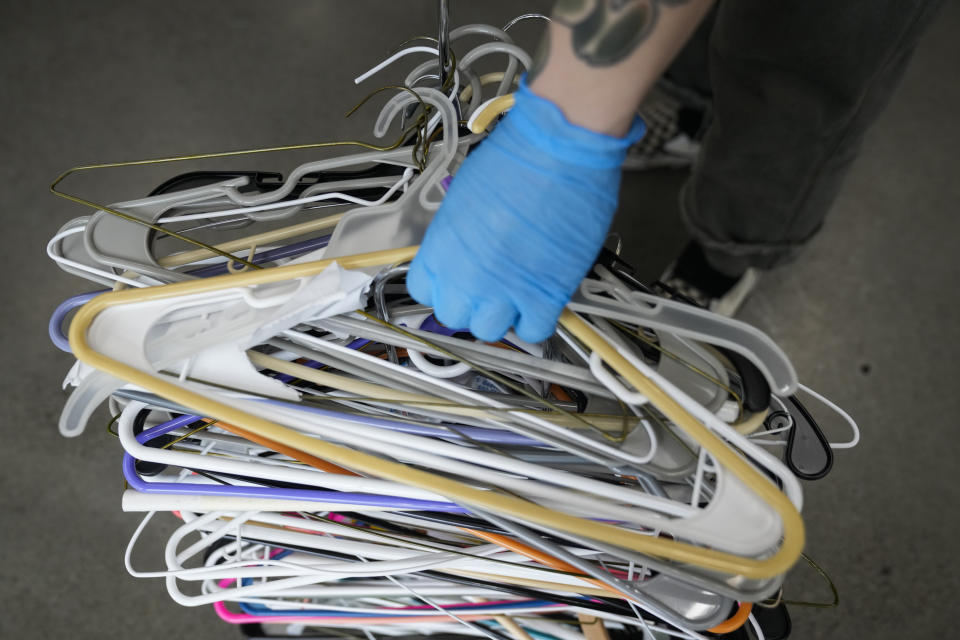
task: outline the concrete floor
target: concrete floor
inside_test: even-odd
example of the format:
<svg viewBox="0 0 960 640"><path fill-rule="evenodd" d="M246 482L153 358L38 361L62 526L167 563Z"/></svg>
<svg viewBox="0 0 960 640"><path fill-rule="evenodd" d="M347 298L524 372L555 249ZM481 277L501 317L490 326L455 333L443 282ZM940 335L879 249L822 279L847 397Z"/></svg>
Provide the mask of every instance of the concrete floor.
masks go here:
<svg viewBox="0 0 960 640"><path fill-rule="evenodd" d="M0 638L234 638L239 632L220 623L208 608L185 609L170 602L160 582L132 579L123 570L122 549L138 519L120 512L119 446L103 429L102 413L82 438L63 440L55 424L65 396L59 385L72 360L49 345L45 323L56 304L70 294L95 288L61 272L44 257L45 241L67 220L86 212L47 193L47 186L58 173L77 164L368 135L363 114L345 122L341 115L365 93L350 81L406 37L434 31L433 2L192 2L191 1L5 3L0 32L0 184L4 184L2 341L3 347L0 472ZM849 409L863 426L863 443L854 451L839 452L832 475L806 487L807 550L832 575L841 593L841 608L831 610L793 608L795 638L943 637L955 634L949 595L960 590L956 552L958 483L954 481L960 345L958 170L960 91L955 64L960 58L960 5L949 3L918 51L899 93L873 130L824 230L796 264L767 276L742 315L768 332L790 353L803 380ZM643 216L642 229L622 216L618 224L627 237L626 255L652 278L685 242L674 203L682 172L658 172L625 178L622 212ZM143 194L179 168L123 169L73 178L67 188L112 202ZM520 10L545 10L549 1L454 3L454 22L501 23ZM789 598L820 600L830 595L812 571L801 565L789 579ZM163 526L149 531L135 559L140 568L158 568ZM264 169L285 170L311 156L294 154L255 162ZM526 43L537 37L532 24L517 29ZM230 168L251 163L210 163L201 167ZM836 438L845 437L842 425L826 426Z"/></svg>

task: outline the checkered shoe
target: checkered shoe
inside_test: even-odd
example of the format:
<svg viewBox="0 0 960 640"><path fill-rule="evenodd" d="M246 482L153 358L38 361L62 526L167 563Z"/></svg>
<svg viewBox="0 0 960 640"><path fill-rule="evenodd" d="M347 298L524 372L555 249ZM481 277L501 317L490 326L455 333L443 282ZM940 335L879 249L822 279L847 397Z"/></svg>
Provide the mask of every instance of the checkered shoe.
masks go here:
<svg viewBox="0 0 960 640"><path fill-rule="evenodd" d="M761 271L751 267L738 277L731 277L717 271L708 264L702 250L698 244L691 241L676 261L668 267L654 287L673 298L689 302L724 316L733 317L743 305L758 283Z"/></svg>
<svg viewBox="0 0 960 640"><path fill-rule="evenodd" d="M638 112L648 128L643 139L629 149L623 168L630 170L648 170L660 168L684 168L691 165L699 152L700 142L709 114L709 101L662 78L648 94Z"/></svg>

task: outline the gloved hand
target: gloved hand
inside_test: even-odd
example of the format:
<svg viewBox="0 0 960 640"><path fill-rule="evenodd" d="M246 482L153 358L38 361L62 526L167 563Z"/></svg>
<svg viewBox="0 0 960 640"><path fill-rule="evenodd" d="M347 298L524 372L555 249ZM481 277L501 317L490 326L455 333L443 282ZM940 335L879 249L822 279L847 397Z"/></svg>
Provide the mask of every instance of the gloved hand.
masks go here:
<svg viewBox="0 0 960 640"><path fill-rule="evenodd" d="M469 328L475 337L488 342L500 340L512 325L520 339L534 343L550 338L563 308L594 261L606 237L617 203L621 167L627 148L642 137L645 128L639 118L625 138L615 138L570 124L555 104L531 92L523 80L516 94L514 107L461 165L407 275L409 293L420 303L434 307L436 318L451 328Z"/></svg>

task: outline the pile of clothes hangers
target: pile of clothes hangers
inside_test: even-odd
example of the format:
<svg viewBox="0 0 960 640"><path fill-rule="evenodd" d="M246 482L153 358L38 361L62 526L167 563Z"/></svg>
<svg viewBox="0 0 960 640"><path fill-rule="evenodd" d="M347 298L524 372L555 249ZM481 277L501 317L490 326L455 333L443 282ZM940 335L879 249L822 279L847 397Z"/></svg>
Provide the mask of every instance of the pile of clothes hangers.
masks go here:
<svg viewBox="0 0 960 640"><path fill-rule="evenodd" d="M442 65L436 44L407 46L357 80L424 57L392 91L372 130L379 139L400 127L398 142L351 153L332 145L333 155L301 165L286 176L262 172L195 172L178 175L143 198L104 206L60 190L54 192L95 210L62 226L47 250L61 268L107 288L71 297L55 311L49 327L54 344L78 358L65 383L73 387L58 425L64 437L80 435L96 408L107 401L113 418L108 427L123 447L124 511L146 513L124 555L131 576L162 579L173 601L185 606L211 605L219 617L254 634L273 637L482 636L499 640L599 640L612 637L787 637L790 627L783 590L784 575L803 557L802 480L820 479L831 469L834 449L856 445L858 427L840 408L800 384L788 357L762 331L648 288L613 252L604 251L547 342L528 345L511 333L499 344L482 344L465 331L444 326L408 295L403 282L409 261L459 162L493 128L530 56L502 29L471 24L449 31L449 46L474 43ZM163 548L166 567L133 567L137 539L159 510L182 522ZM850 424L855 436L830 443L803 403L812 400ZM506 62L499 71L480 73L479 60Z"/></svg>

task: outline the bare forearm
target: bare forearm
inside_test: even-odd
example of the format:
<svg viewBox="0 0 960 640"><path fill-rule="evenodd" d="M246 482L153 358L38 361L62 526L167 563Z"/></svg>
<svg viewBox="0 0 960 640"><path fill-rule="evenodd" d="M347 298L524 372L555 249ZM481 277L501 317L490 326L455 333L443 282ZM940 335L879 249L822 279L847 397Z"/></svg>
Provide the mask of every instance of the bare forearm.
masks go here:
<svg viewBox="0 0 960 640"><path fill-rule="evenodd" d="M622 137L629 128L641 100L679 51L711 5L714 0L560 0L555 7L550 25L531 77L530 86L533 91L557 104L571 123L599 132Z"/></svg>

